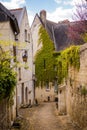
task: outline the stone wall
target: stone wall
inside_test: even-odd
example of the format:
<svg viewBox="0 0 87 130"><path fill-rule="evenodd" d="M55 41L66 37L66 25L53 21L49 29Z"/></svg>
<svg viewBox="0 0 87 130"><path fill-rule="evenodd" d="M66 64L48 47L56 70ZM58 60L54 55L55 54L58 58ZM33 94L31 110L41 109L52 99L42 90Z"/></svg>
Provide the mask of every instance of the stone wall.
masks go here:
<svg viewBox="0 0 87 130"><path fill-rule="evenodd" d="M74 67L72 67L70 66L68 70L68 76L66 80L66 83L64 80L64 84L60 85L58 91L58 96L59 100L58 104L59 108L59 114L66 114L70 115L72 122L76 123L79 127L83 128L87 127L87 43L83 45L82 45L80 49L80 68L78 72Z"/></svg>
<svg viewBox="0 0 87 130"><path fill-rule="evenodd" d="M80 51L80 70L78 71L72 67L70 68L69 69L68 83L67 86L68 91L66 91L67 93L67 99L66 97L67 105L67 115L68 113L71 117L72 121L73 121L79 126L83 128L85 128L87 125L87 43L83 45L82 44Z"/></svg>
<svg viewBox="0 0 87 130"><path fill-rule="evenodd" d="M43 89L42 87L37 87L35 90L35 97L38 101L40 103L41 102L54 101L55 99L56 93L54 93L54 86L52 86L52 83L49 83L49 89L47 89L44 85Z"/></svg>
<svg viewBox="0 0 87 130"><path fill-rule="evenodd" d="M25 9L23 16L20 26L20 32L18 36L18 43L22 44L19 47L18 45L17 52L17 60L21 63L17 69L18 75L17 80L18 78L17 83L17 105L18 109L21 105L25 105L30 103L30 101L32 105L34 101L34 95L32 75L32 43L30 39L30 29L28 19L27 12ZM25 51L27 51L27 62L24 62L22 57ZM25 29L26 31L26 37L25 34Z"/></svg>
<svg viewBox="0 0 87 130"><path fill-rule="evenodd" d="M66 114L66 86L64 85L62 85L58 87L58 100L59 98L58 105L59 115L63 115Z"/></svg>
<svg viewBox="0 0 87 130"><path fill-rule="evenodd" d="M0 127L1 129L0 130L7 130L6 127L10 126L12 121L15 119L16 115L16 89L13 91L15 91L14 100L13 98L14 102L13 106L7 106L7 104L6 100L0 101ZM13 52L13 45L15 37L13 30L9 21L4 21L6 22L0 22L0 29L1 27L0 34L0 42L3 43L3 49L11 51L12 56L13 55L12 50ZM11 60L11 64L13 64L13 60Z"/></svg>
<svg viewBox="0 0 87 130"><path fill-rule="evenodd" d="M7 104L6 100L4 100L0 102L0 130L7 130L7 125L8 127L7 122Z"/></svg>

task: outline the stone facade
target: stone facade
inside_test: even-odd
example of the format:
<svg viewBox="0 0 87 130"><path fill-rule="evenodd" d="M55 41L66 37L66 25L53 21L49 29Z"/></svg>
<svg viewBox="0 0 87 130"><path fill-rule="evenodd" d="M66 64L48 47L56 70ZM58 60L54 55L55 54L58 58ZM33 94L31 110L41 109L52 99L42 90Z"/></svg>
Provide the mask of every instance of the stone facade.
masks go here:
<svg viewBox="0 0 87 130"><path fill-rule="evenodd" d="M58 108L60 116L62 113L63 115L66 114L66 93L65 89L66 91L66 86L65 85L61 85L60 87L59 85L58 92L58 100L59 98L58 103Z"/></svg>
<svg viewBox="0 0 87 130"><path fill-rule="evenodd" d="M47 87L46 89L45 85L43 88L39 86L40 87L36 87L35 92L35 97L38 101L38 103L43 102L51 101L55 101L56 92L55 94L54 91L54 85L53 87L51 82L48 89Z"/></svg>
<svg viewBox="0 0 87 130"><path fill-rule="evenodd" d="M33 104L34 97L34 93L32 92L34 92L32 76L32 45L30 41L30 30L28 18L27 12L25 7L24 7L21 12L22 12L23 15L22 16L21 21L19 26L20 28L20 32L18 36L17 37L18 41L17 42L21 45L17 47L17 59L21 64L17 69L18 75L17 80L18 78L17 89L17 106L20 107L22 105L29 104ZM26 52L27 57L27 61L23 61L23 57L25 54Z"/></svg>
<svg viewBox="0 0 87 130"><path fill-rule="evenodd" d="M0 117L1 120L1 117L3 121L3 125L1 122L0 126L1 130L5 130L5 128L6 127L8 127L10 128L11 125L18 114L18 108L22 106L20 105L33 104L34 100L34 91L32 75L32 45L30 41L30 30L28 18L26 8L15 9L14 11L18 11L22 12L17 14L20 14L20 17L17 17L14 13L14 18L13 17L12 9L11 11L7 10L0 2L0 12L2 8L2 14L5 13L5 16L7 15L8 16L4 18L8 18L9 19L2 20L4 19L0 19L0 43L5 42L5 45L8 41L9 45L5 46L3 44L3 47L6 51L6 49L10 51L12 56L16 56L16 60L19 62L16 67L17 68L13 68L17 71L17 85L15 88L15 94L12 101L13 103L10 107L9 102L5 101L4 102L6 102L6 107L3 103L3 101L1 102L0 103L0 113L1 111L1 114L3 109L3 113ZM17 24L18 28L15 29L15 26L12 26L11 22L13 22L14 24ZM25 61L23 60L25 55L25 53L27 57L27 61ZM15 31L16 29L20 29L20 33ZM13 59L11 62L11 66L14 62L14 61ZM8 123L6 125L4 128L4 123ZM16 45L15 47L13 44L14 42ZM4 115L6 115L5 119L4 116ZM9 18L10 16L12 18ZM12 20L14 21L9 21ZM15 23L14 22L16 21L16 23ZM15 18L15 21L14 19ZM3 126L3 129L2 128ZM7 130L7 128L6 129Z"/></svg>
<svg viewBox="0 0 87 130"><path fill-rule="evenodd" d="M64 114L62 113L67 114L69 114L73 122L75 123L82 128L85 128L87 124L87 73L86 75L87 67L87 59L86 61L87 53L87 43L83 45L82 45L80 49L80 67L79 71L78 71L72 67L69 68L69 74L67 79L67 83L66 81L65 85L61 85L59 88L59 94L58 92L59 101L58 106L59 104L59 113ZM64 96L65 94L65 98Z"/></svg>
<svg viewBox="0 0 87 130"><path fill-rule="evenodd" d="M12 29L12 27L10 23L10 21L6 21L4 22L0 22L0 28L1 28L0 32L1 36L0 37L0 41L3 41L4 46L3 44L3 49L8 50L13 52L13 44L15 37L15 35ZM1 102L0 103L0 109L1 107L0 111L2 114L1 119L2 117L3 123L5 123L5 125L3 124L1 124L1 127L4 127L0 129L3 130L5 130L8 125L8 128L11 124L11 120L12 122L16 116L16 88L15 90L14 100L13 98L14 102L14 105L13 106L9 106L7 107L7 101L5 100ZM6 42L10 43L10 44L6 46ZM4 112L1 112L1 110L2 108ZM5 102L6 104L2 103ZM8 119L8 124L7 122ZM5 119L4 117L5 115Z"/></svg>
<svg viewBox="0 0 87 130"><path fill-rule="evenodd" d="M35 56L39 49L41 49L42 45L42 43L38 44L39 36L39 31L41 24L43 27L42 21L45 25L46 23L46 11L44 10L43 9L40 13L40 17L37 13L36 15L33 22L31 26L31 39L32 37L31 41L32 39L33 49L33 74L35 77L35 66L34 59L35 61ZM35 97L38 101L39 102L44 101L48 101L50 97L50 101L54 101L55 95L54 90L54 86L50 85L52 86L48 89L50 90L46 90L46 86L45 85L42 89L39 85L39 88L35 88ZM37 79L34 79L34 83L35 81Z"/></svg>
<svg viewBox="0 0 87 130"><path fill-rule="evenodd" d="M38 47L38 43L39 35L38 36L40 26L42 25L37 15L36 15L33 22L31 26L31 39L33 46L33 60L34 58L36 53L41 47L41 43Z"/></svg>

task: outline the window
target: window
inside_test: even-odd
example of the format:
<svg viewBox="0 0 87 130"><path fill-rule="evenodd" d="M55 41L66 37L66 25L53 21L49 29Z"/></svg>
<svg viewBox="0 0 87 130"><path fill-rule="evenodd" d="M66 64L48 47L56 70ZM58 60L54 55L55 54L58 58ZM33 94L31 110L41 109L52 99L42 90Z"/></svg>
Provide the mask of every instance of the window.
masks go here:
<svg viewBox="0 0 87 130"><path fill-rule="evenodd" d="M1 11L0 12L0 20L1 22L4 21L8 20L8 18L6 14Z"/></svg>
<svg viewBox="0 0 87 130"><path fill-rule="evenodd" d="M21 69L20 67L18 71L20 72L18 72L19 74L19 82L21 79Z"/></svg>
<svg viewBox="0 0 87 130"><path fill-rule="evenodd" d="M15 41L18 41L18 36L15 32Z"/></svg>
<svg viewBox="0 0 87 130"><path fill-rule="evenodd" d="M28 42L30 42L30 34L28 34Z"/></svg>
<svg viewBox="0 0 87 130"><path fill-rule="evenodd" d="M27 30L25 28L25 42L27 42Z"/></svg>
<svg viewBox="0 0 87 130"><path fill-rule="evenodd" d="M49 82L46 82L46 91L50 91Z"/></svg>
<svg viewBox="0 0 87 130"><path fill-rule="evenodd" d="M22 55L22 58L24 62L27 62L28 57L28 53L27 50L25 50Z"/></svg>
<svg viewBox="0 0 87 130"><path fill-rule="evenodd" d="M60 95L62 92L62 90L60 90Z"/></svg>
<svg viewBox="0 0 87 130"><path fill-rule="evenodd" d="M13 50L14 62L16 62L16 46L13 46Z"/></svg>
<svg viewBox="0 0 87 130"><path fill-rule="evenodd" d="M24 83L22 83L21 94L21 99L22 99L21 103L24 104Z"/></svg>

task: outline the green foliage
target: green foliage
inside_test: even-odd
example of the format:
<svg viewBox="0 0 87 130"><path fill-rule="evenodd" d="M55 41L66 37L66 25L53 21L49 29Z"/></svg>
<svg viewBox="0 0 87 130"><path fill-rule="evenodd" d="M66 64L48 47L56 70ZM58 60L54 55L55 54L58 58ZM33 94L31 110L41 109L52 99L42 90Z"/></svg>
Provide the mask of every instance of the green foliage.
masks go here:
<svg viewBox="0 0 87 130"><path fill-rule="evenodd" d="M80 58L79 51L80 47L78 46L72 46L60 52L60 54L57 59L58 71L58 82L60 85L63 81L63 79L67 77L68 73L68 66L72 66L78 70L79 70L80 64Z"/></svg>
<svg viewBox="0 0 87 130"><path fill-rule="evenodd" d="M7 52L2 50L0 47L0 100L2 100L4 98L11 98L9 97L13 94L15 85L16 85L16 74L13 69L13 68L10 67L11 56L10 58L8 51Z"/></svg>
<svg viewBox="0 0 87 130"><path fill-rule="evenodd" d="M43 86L43 83L50 82L48 81L53 81L57 73L58 79L58 84L60 84L64 81L62 80L67 77L68 73L68 66L72 66L78 70L79 70L80 64L80 57L79 52L80 46L72 46L62 51L58 52L54 52L54 45L45 29L41 26L39 32L39 37L40 35L39 42L38 44L42 43L42 47L37 53L35 59L35 63L36 71L35 69L37 81L37 86L40 82ZM59 70L54 71L54 66L56 65L58 69ZM44 62L45 60L45 64L44 66Z"/></svg>
<svg viewBox="0 0 87 130"><path fill-rule="evenodd" d="M83 88L81 90L81 94L85 96L87 95L87 90L85 86L83 86Z"/></svg>
<svg viewBox="0 0 87 130"><path fill-rule="evenodd" d="M55 76L54 68L55 60L54 56L53 55L54 45L48 34L45 29L41 26L39 32L39 41L38 39L39 43L37 44L42 44L42 45L41 49L37 52L35 59L35 67L36 71L35 69L37 81L37 85L39 85L40 82L42 86L44 82L45 83L53 80Z"/></svg>
<svg viewBox="0 0 87 130"><path fill-rule="evenodd" d="M87 33L85 33L81 35L82 38L85 43L87 43Z"/></svg>

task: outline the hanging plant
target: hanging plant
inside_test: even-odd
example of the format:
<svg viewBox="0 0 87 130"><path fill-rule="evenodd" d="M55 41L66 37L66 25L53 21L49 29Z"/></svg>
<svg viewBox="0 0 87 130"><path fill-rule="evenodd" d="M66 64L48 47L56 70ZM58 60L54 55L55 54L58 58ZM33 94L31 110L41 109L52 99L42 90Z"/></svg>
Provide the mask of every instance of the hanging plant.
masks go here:
<svg viewBox="0 0 87 130"><path fill-rule="evenodd" d="M72 46L60 52L60 54L57 58L58 72L58 82L60 85L63 81L63 79L67 77L68 73L68 66L72 66L78 70L79 70L80 66L80 55L79 54L80 46Z"/></svg>

